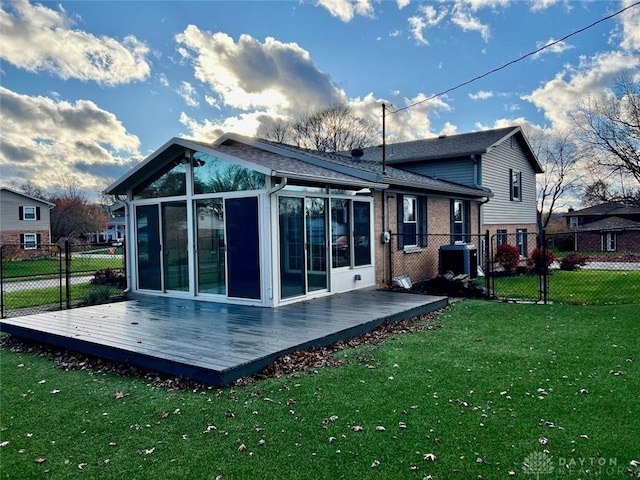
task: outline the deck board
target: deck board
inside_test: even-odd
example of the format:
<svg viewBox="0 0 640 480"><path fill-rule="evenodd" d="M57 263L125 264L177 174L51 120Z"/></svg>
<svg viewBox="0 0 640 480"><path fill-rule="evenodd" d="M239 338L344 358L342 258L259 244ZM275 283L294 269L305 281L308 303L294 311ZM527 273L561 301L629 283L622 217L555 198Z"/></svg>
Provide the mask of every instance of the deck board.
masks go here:
<svg viewBox="0 0 640 480"><path fill-rule="evenodd" d="M372 290L359 290L273 308L233 305L186 299L146 296L124 302L9 318L0 320L0 331L26 338L152 369L216 385L229 384L241 377L255 374L278 357L287 353L330 344L372 330L381 323L427 313L446 306L447 298Z"/></svg>

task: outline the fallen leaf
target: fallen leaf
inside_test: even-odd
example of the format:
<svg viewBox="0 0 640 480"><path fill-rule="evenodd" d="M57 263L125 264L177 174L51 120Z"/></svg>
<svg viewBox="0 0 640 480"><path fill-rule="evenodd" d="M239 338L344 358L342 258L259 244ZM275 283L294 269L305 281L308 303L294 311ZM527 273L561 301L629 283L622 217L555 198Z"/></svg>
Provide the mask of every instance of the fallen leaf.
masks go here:
<svg viewBox="0 0 640 480"><path fill-rule="evenodd" d="M372 468L378 467L380 464L381 463L377 460L374 460L371 465Z"/></svg>
<svg viewBox="0 0 640 480"><path fill-rule="evenodd" d="M434 461L436 460L436 456L432 453L428 453L423 455L423 460L426 461Z"/></svg>
<svg viewBox="0 0 640 480"><path fill-rule="evenodd" d="M51 394L56 394L61 392L59 391L61 390L55 389L51 391Z"/></svg>
<svg viewBox="0 0 640 480"><path fill-rule="evenodd" d="M163 411L161 414L161 418L167 418L169 416L169 412L167 411Z"/></svg>
<svg viewBox="0 0 640 480"><path fill-rule="evenodd" d="M35 463L40 464L44 463L45 461L46 463L46 459L41 457L39 457L35 459Z"/></svg>
<svg viewBox="0 0 640 480"><path fill-rule="evenodd" d="M385 427L383 426L378 426L377 425L376 430L382 432L386 431Z"/></svg>
<svg viewBox="0 0 640 480"><path fill-rule="evenodd" d="M238 451L241 452L245 451L247 448L245 444L243 443L238 447Z"/></svg>
<svg viewBox="0 0 640 480"><path fill-rule="evenodd" d="M407 427L405 423L403 422L399 422L399 428L404 429L408 428Z"/></svg>
<svg viewBox="0 0 640 480"><path fill-rule="evenodd" d="M126 394L125 394L121 391L117 391L114 395L115 399L121 399L126 397L128 395Z"/></svg>
<svg viewBox="0 0 640 480"><path fill-rule="evenodd" d="M88 464L84 463L80 463L79 465L78 463L78 468L81 470L85 469L83 468Z"/></svg>
<svg viewBox="0 0 640 480"><path fill-rule="evenodd" d="M0 447L4 447L8 445L9 445L9 441L4 441L0 443Z"/></svg>
<svg viewBox="0 0 640 480"><path fill-rule="evenodd" d="M352 429L354 432L358 432L363 431L363 427L358 425L354 426L353 425Z"/></svg>
<svg viewBox="0 0 640 480"><path fill-rule="evenodd" d="M42 384L46 383L46 380L42 379L44 380L42 380L37 383Z"/></svg>
<svg viewBox="0 0 640 480"><path fill-rule="evenodd" d="M147 455L151 454L155 451L155 447L149 449L139 450L137 453L140 455Z"/></svg>
<svg viewBox="0 0 640 480"><path fill-rule="evenodd" d="M213 430L217 430L217 427L214 425L208 425L204 431L203 433L208 433L212 431Z"/></svg>

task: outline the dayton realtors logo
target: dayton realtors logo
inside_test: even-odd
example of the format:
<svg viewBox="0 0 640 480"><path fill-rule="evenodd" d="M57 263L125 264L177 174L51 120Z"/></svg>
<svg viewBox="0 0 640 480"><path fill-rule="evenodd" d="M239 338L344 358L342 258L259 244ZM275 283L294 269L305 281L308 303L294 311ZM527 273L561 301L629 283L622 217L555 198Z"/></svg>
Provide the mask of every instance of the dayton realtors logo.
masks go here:
<svg viewBox="0 0 640 480"><path fill-rule="evenodd" d="M555 468L552 459L552 457L543 452L533 452L526 457L525 458L523 464L523 471L528 474L536 475L536 480L539 480L541 474L551 474Z"/></svg>

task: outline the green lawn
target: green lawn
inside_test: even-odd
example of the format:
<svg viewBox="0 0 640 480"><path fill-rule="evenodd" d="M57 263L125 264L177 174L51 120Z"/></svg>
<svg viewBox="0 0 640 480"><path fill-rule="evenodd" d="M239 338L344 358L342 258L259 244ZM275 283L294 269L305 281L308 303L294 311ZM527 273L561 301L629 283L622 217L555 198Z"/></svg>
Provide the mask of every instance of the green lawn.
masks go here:
<svg viewBox="0 0 640 480"><path fill-rule="evenodd" d="M640 296L640 271L592 270L566 271L554 270L549 277L549 296L551 301L558 303L619 304L637 303ZM508 277L499 277L495 279L495 292L499 297L537 299L539 288L538 277L534 275L520 275ZM484 278L481 282L484 286Z"/></svg>
<svg viewBox="0 0 640 480"><path fill-rule="evenodd" d="M58 305L60 301L60 289L58 285L54 287L48 287L8 292L4 294L4 306L5 310L10 310L37 306L54 304ZM122 294L122 289L111 286L101 286L86 284L75 284L71 286L71 301L84 300L94 292L101 289L108 289L108 293L112 296ZM62 293L63 305L66 300L66 287L62 286Z"/></svg>
<svg viewBox="0 0 640 480"><path fill-rule="evenodd" d="M50 278L59 275L60 267L64 273L65 265L62 258L62 268L58 258L52 257L40 258L25 260L4 260L2 265L3 271L3 279L6 281L16 281L23 280L27 277ZM71 263L72 273L91 272L108 268L120 271L123 267L123 260L122 256L115 255L111 257L105 257L99 258L93 257L73 256Z"/></svg>
<svg viewBox="0 0 640 480"><path fill-rule="evenodd" d="M640 357L640 327L636 305L602 306L520 305L468 300L441 312L437 321L441 329L392 336L378 347L364 346L337 353L345 364L291 377L258 381L246 387L196 390L170 390L152 385L143 379L57 369L46 359L1 349L0 473L5 478L252 479L424 479L490 479L511 478L555 478L542 471L524 472L524 461L539 456L565 478L624 478L631 461L640 459Z"/></svg>

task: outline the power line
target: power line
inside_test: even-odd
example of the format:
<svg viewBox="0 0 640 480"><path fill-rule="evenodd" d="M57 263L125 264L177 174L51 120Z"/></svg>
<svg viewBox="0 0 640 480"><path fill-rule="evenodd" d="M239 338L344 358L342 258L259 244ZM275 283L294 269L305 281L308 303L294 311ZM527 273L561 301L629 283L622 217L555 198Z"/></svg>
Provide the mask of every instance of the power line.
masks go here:
<svg viewBox="0 0 640 480"><path fill-rule="evenodd" d="M552 42L541 47L518 58L508 62L483 74L438 93L432 95L426 98L401 108L388 112L392 114L407 110L418 105L458 89L506 68L557 44L560 43L573 36L583 32L632 8L640 5L640 0L612 14L602 18L578 30L566 35L558 40Z"/></svg>

